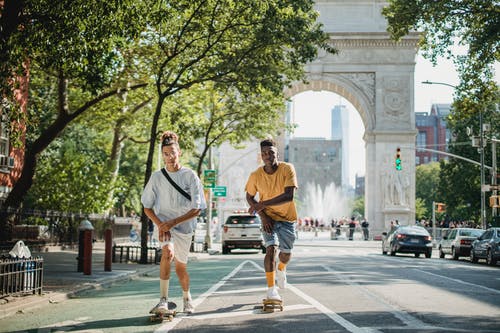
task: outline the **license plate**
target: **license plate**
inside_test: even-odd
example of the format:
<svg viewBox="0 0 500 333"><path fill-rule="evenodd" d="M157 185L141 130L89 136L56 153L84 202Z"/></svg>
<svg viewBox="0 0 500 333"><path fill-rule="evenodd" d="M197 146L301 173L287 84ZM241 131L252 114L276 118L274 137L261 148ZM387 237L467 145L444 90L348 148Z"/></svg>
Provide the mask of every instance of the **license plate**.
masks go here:
<svg viewBox="0 0 500 333"><path fill-rule="evenodd" d="M413 243L419 243L419 240L417 239L410 239L410 242Z"/></svg>

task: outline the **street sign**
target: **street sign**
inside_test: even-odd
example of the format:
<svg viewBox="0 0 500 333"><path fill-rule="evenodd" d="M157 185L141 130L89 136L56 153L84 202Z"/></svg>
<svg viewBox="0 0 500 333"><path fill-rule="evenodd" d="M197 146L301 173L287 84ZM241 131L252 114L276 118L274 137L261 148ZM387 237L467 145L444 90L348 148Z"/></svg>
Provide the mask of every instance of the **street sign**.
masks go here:
<svg viewBox="0 0 500 333"><path fill-rule="evenodd" d="M214 170L204 170L204 174L203 183L205 188L213 188L215 187L216 179L216 171Z"/></svg>
<svg viewBox="0 0 500 333"><path fill-rule="evenodd" d="M226 186L215 186L212 190L215 197L226 197L226 190L227 190Z"/></svg>

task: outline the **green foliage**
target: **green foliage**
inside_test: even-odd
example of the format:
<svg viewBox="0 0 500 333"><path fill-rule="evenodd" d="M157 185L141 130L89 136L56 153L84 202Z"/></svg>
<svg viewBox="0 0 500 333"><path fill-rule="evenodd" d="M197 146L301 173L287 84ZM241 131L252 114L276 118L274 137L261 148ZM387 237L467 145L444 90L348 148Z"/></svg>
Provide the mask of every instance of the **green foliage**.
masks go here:
<svg viewBox="0 0 500 333"><path fill-rule="evenodd" d="M498 86L493 77L494 72L493 65L500 60L500 6L497 1L489 0L464 0L460 1L452 0L389 0L389 5L382 10L389 24L388 30L394 39L399 39L413 30L424 32L420 44L424 57L429 58L433 63L437 62L438 57L443 56L453 59L456 65L461 81L456 91L456 99L467 105L467 107L455 108L455 116L465 118L479 112L491 103L498 103ZM452 47L457 44L466 48L466 54L457 54Z"/></svg>
<svg viewBox="0 0 500 333"><path fill-rule="evenodd" d="M107 194L110 189L108 185L108 176L105 172L104 167L108 155L98 144L98 134L87 128L76 126L54 142L40 157L39 162L40 166L37 170L34 183L26 200L27 205L34 208L70 212L81 212L86 213L101 212L105 209Z"/></svg>
<svg viewBox="0 0 500 333"><path fill-rule="evenodd" d="M210 147L217 147L227 141L236 147L252 137L262 137L270 133L276 133L278 129L283 130L282 117L285 111L284 102L284 97L282 93L277 94L264 89L256 89L243 93L234 87L227 87L210 83L194 86L187 90L178 93L169 100L175 104L161 121L166 124L171 124L170 128L182 134L182 147L191 149L196 146L201 147L200 152L192 156L197 158L195 166L201 176L202 167Z"/></svg>
<svg viewBox="0 0 500 333"><path fill-rule="evenodd" d="M359 217L360 216L365 216L365 212L364 211L365 207L365 203L364 196L360 196L360 197L355 198L353 202L352 203L352 211L350 215Z"/></svg>
<svg viewBox="0 0 500 333"><path fill-rule="evenodd" d="M429 219L429 212L423 199L418 197L416 198L415 207L415 214L416 220L427 219Z"/></svg>
<svg viewBox="0 0 500 333"><path fill-rule="evenodd" d="M432 202L442 202L443 199L439 197L438 192L438 188L440 180L439 176L440 174L440 167L439 163L435 162L435 163L424 164L416 167L416 198L417 202L423 206L422 209L426 212L432 212ZM417 217L421 218L424 216L429 218L430 216L424 214Z"/></svg>

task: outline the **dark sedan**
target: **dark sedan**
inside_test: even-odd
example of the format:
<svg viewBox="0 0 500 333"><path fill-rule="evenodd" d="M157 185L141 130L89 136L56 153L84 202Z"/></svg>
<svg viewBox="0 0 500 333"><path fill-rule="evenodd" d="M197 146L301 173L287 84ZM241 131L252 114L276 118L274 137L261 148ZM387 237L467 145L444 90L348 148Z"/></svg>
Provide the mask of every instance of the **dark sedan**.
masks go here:
<svg viewBox="0 0 500 333"><path fill-rule="evenodd" d="M500 260L500 228L489 228L479 237L472 243L470 255L470 259L472 263L476 263L480 259L486 259L487 264L492 265L496 265L497 261Z"/></svg>
<svg viewBox="0 0 500 333"><path fill-rule="evenodd" d="M415 257L419 257L421 254L425 254L426 258L430 258L432 254L432 238L425 228L418 226L401 226L388 233L381 233L385 236L382 240L382 253L386 255L389 251L392 257L398 253L414 253Z"/></svg>

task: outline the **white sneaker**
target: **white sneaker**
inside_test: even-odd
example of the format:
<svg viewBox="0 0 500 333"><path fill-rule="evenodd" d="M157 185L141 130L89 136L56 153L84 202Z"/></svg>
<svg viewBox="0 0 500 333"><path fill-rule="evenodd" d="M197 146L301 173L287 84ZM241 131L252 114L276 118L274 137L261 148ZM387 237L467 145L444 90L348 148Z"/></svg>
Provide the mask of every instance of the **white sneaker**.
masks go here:
<svg viewBox="0 0 500 333"><path fill-rule="evenodd" d="M165 313L169 312L167 299L164 297L163 296L160 300L160 302L149 312L153 314L160 313Z"/></svg>
<svg viewBox="0 0 500 333"><path fill-rule="evenodd" d="M287 280L286 274L286 270L280 271L282 270L277 269L276 272L276 281L277 285L280 289L284 289L286 288Z"/></svg>
<svg viewBox="0 0 500 333"><path fill-rule="evenodd" d="M194 307L192 303L192 301L193 300L185 298L187 299L184 299L184 312L189 314L194 313Z"/></svg>
<svg viewBox="0 0 500 333"><path fill-rule="evenodd" d="M281 296L278 293L277 288L273 287L269 287L267 291L267 299L270 300L281 300Z"/></svg>

